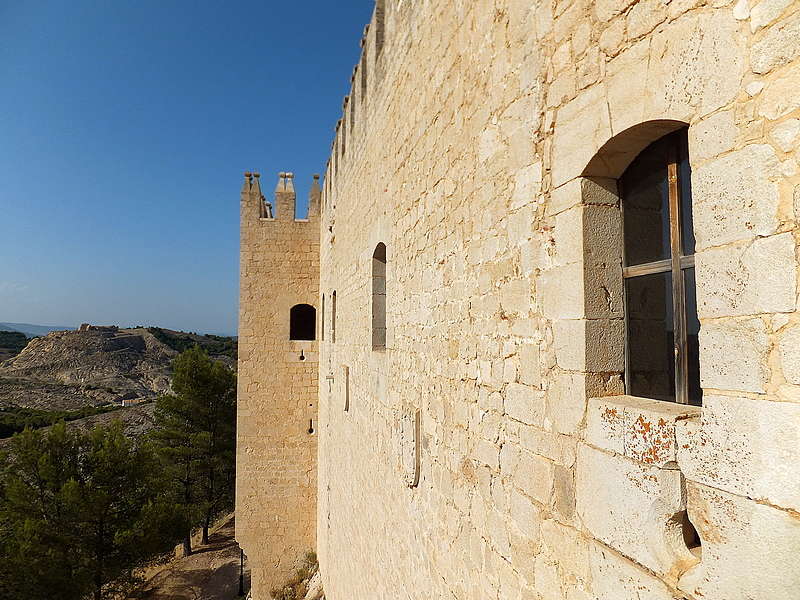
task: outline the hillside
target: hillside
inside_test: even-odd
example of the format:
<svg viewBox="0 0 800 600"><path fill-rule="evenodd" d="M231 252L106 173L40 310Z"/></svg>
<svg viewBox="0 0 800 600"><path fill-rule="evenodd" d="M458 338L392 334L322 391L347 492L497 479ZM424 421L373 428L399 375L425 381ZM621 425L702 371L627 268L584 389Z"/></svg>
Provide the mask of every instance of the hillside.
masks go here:
<svg viewBox="0 0 800 600"><path fill-rule="evenodd" d="M171 378L171 362L177 352L159 341L145 329L124 330L113 327L89 327L76 331L54 331L41 338L32 339L19 355L0 363L0 377L7 378L0 390L0 405L10 403L28 406L33 402L40 407L43 398L24 400L25 396L36 396L45 390L35 384L50 384L46 391L56 394L62 402L68 397L76 402L93 405L116 401L152 398L169 390Z"/></svg>
<svg viewBox="0 0 800 600"><path fill-rule="evenodd" d="M192 334L157 328L120 329L113 326L107 327L84 325L76 331L53 331L43 337L31 339L18 355L0 362L0 412L8 421L8 415L20 413L20 409L35 409L41 411L78 411L85 408L134 403L154 398L171 390L172 360L185 347L198 343L217 359L235 370L236 342L230 338ZM124 410L85 419L87 423L127 417Z"/></svg>

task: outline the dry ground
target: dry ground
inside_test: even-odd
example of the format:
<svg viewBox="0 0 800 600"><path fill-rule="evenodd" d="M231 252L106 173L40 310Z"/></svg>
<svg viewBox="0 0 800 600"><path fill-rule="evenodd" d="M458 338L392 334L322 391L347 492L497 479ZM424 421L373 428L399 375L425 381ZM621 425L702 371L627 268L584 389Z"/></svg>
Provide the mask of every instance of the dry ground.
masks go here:
<svg viewBox="0 0 800 600"><path fill-rule="evenodd" d="M209 545L203 546L195 545L196 550L191 556L173 559L168 563L152 567L145 572L146 582L137 594L128 596L127 600L236 600L239 584L239 572L240 550L234 538L234 517L230 516L209 537ZM250 591L249 571L245 560L244 585L245 592Z"/></svg>

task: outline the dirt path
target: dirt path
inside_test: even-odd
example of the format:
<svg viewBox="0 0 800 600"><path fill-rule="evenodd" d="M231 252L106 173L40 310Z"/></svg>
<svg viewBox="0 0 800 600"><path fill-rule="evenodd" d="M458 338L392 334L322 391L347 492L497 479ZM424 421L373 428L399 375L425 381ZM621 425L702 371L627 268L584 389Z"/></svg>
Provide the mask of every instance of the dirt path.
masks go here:
<svg viewBox="0 0 800 600"><path fill-rule="evenodd" d="M238 598L240 550L234 539L234 518L233 515L210 535L208 546L194 546L198 549L191 556L175 559L166 564L153 568L146 573L146 583L138 594L129 598L139 600L233 600ZM250 585L248 568L245 560L244 583L245 593L249 590Z"/></svg>

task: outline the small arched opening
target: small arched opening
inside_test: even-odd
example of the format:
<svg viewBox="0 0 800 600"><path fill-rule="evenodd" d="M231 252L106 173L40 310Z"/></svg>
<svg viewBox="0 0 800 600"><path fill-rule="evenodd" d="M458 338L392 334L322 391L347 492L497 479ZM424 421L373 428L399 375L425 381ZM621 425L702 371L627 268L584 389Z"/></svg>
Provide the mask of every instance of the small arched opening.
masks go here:
<svg viewBox="0 0 800 600"><path fill-rule="evenodd" d="M306 304L299 304L292 307L290 311L290 339L301 341L312 341L316 339L316 310L313 306Z"/></svg>
<svg viewBox="0 0 800 600"><path fill-rule="evenodd" d="M386 344L386 245L382 242L377 245L373 254L372 263L372 344L373 350L386 350Z"/></svg>

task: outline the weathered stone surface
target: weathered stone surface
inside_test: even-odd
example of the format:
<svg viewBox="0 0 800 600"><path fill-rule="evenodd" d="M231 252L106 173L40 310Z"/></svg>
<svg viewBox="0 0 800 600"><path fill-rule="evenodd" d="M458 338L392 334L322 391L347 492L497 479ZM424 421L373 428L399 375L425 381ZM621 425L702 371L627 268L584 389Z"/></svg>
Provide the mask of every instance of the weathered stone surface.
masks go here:
<svg viewBox="0 0 800 600"><path fill-rule="evenodd" d="M780 338L780 352L782 371L784 376L788 382L800 385L800 325L796 325L783 332Z"/></svg>
<svg viewBox="0 0 800 600"><path fill-rule="evenodd" d="M549 600L674 600L679 580L705 600L745 600L746 585L766 599L771 588L758 580L763 557L796 554L791 526L772 536L775 546L748 563L742 544L755 526L775 533L781 520L762 517L762 508L788 515L798 507L797 408L800 404L796 353L798 176L799 60L787 35L798 12L784 1L606 0L595 2L379 1L367 36L356 76L332 148L315 235L320 246L301 245L320 269L316 298L326 335L306 356L319 361L319 476L316 532L325 590L331 600L359 597ZM700 369L707 401L701 409L624 394L625 344L620 188L617 179L649 143L684 126L688 129L701 344ZM244 382L239 423L249 446L240 455L245 486L239 489L252 531L269 530L283 505L270 512L259 488L278 478L279 457L269 458L283 425L266 414L279 382L264 375L291 358L295 348L282 348L277 364L265 354L285 332L260 330L284 310L271 297L317 276L279 271L274 286L242 280L244 358L258 376ZM703 486L762 507L739 513L726 542L703 540L712 553L693 570L699 559L687 547L686 492ZM386 243L387 350L371 348L372 255L378 242ZM409 453L401 416L412 408L420 412L419 455ZM269 256L260 240L243 237L242 263L263 269ZM764 568L768 579L796 590L795 571ZM417 486L408 486L403 457L419 457ZM291 243L260 223L266 241L290 250ZM253 563L267 545L248 532ZM704 514L695 493L687 509L695 522ZM709 499L709 523L723 514L724 504ZM297 396L296 413L314 409ZM312 480L311 459L298 480Z"/></svg>
<svg viewBox="0 0 800 600"><path fill-rule="evenodd" d="M505 413L511 418L530 425L536 425L540 426L544 420L545 409L544 396L538 388L533 388L527 385L513 383L509 383L506 388L504 401Z"/></svg>
<svg viewBox="0 0 800 600"><path fill-rule="evenodd" d="M800 82L800 69L787 70L781 77L772 81L765 89L759 108L759 114L771 120L775 120L791 112L800 108L800 96L793 93Z"/></svg>
<svg viewBox="0 0 800 600"><path fill-rule="evenodd" d="M672 518L683 509L679 471L647 466L620 456L613 456L586 446L579 449L577 472L577 511L584 524L595 538L655 572L667 573L675 560L688 560L688 550L677 547L668 532Z"/></svg>
<svg viewBox="0 0 800 600"><path fill-rule="evenodd" d="M706 394L701 423L685 421L680 423L676 431L679 454L678 461L687 478L715 488L767 502L785 509L797 510L800 505L800 481L792 475L800 458L800 408L798 404L730 397Z"/></svg>
<svg viewBox="0 0 800 600"><path fill-rule="evenodd" d="M800 11L788 19L780 22L769 29L761 40L752 47L750 56L751 68L754 73L765 74L778 67L788 64L800 56ZM759 9L760 4L754 10Z"/></svg>
<svg viewBox="0 0 800 600"><path fill-rule="evenodd" d="M612 550L594 541L590 547L590 557L593 598L597 600L617 600L621 598L639 598L643 600L673 600L674 596L662 581L654 577L644 569L632 563Z"/></svg>
<svg viewBox="0 0 800 600"><path fill-rule="evenodd" d="M693 159L706 159L715 157L733 149L735 145L738 131L735 125L735 116L733 111L726 110L715 113L704 119L690 130L690 153ZM701 171L694 167L693 188L693 198L698 199L698 193L697 185ZM696 207L692 213L697 214Z"/></svg>
<svg viewBox="0 0 800 600"><path fill-rule="evenodd" d="M732 600L793 600L800 585L800 572L794 558L800 550L800 521L790 513L757 503L752 500L700 485L690 484L688 488L689 516L696 525L702 541L702 561L680 579L678 588L697 597L725 598Z"/></svg>
<svg viewBox="0 0 800 600"><path fill-rule="evenodd" d="M793 273L796 268L794 253L795 249L794 240L789 232L755 240L749 244L744 243L698 252L696 256L698 287L697 291L698 311L700 318L706 318L793 311L795 303L795 277L786 277L786 273Z"/></svg>
<svg viewBox="0 0 800 600"><path fill-rule="evenodd" d="M702 166L693 173L693 215L695 227L697 248L702 249L745 239L768 236L775 232L778 222L777 210L780 196L777 183L779 163L773 147L769 145L750 145L741 150L726 155Z"/></svg>
<svg viewBox="0 0 800 600"><path fill-rule="evenodd" d="M751 319L744 321L725 320L709 322L702 327L700 333L700 351L706 368L701 374L701 383L704 388L764 393L769 373L766 360L769 349L769 341L764 322L760 319Z"/></svg>
<svg viewBox="0 0 800 600"><path fill-rule="evenodd" d="M667 117L687 121L694 112L704 115L722 108L735 98L739 90L738 82L743 64L741 38L727 33L738 26L729 11L716 11L698 16L688 15L672 24L668 29L653 36L651 55L651 70L648 74L647 101L649 118ZM652 57L657 57L657 62L652 62Z"/></svg>
<svg viewBox="0 0 800 600"><path fill-rule="evenodd" d="M755 33L759 29L772 23L793 3L793 0L761 0L749 11L751 32Z"/></svg>
<svg viewBox="0 0 800 600"><path fill-rule="evenodd" d="M770 136L782 151L786 152L790 152L795 145L797 139L800 132L800 119L790 119L777 125L770 130Z"/></svg>

